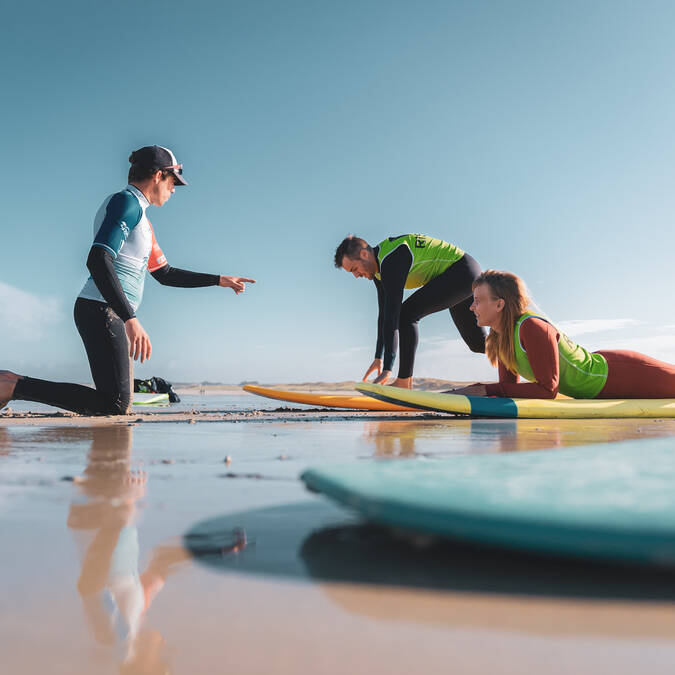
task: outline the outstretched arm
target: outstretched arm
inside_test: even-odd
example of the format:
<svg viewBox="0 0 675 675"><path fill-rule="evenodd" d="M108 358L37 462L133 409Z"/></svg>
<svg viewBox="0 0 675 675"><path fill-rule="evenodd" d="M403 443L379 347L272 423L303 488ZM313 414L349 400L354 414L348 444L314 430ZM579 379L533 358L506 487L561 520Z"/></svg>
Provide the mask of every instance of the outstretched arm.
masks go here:
<svg viewBox="0 0 675 675"><path fill-rule="evenodd" d="M194 272L170 266L168 263L163 266L150 272L151 274L161 285L176 287L191 288L214 286L219 285L220 279L219 275Z"/></svg>
<svg viewBox="0 0 675 675"><path fill-rule="evenodd" d="M152 276L162 285L175 287L192 288L213 286L230 287L238 294L245 290L245 283L255 283L255 280L247 278L234 276L227 276L194 272L173 267L168 264L151 272Z"/></svg>

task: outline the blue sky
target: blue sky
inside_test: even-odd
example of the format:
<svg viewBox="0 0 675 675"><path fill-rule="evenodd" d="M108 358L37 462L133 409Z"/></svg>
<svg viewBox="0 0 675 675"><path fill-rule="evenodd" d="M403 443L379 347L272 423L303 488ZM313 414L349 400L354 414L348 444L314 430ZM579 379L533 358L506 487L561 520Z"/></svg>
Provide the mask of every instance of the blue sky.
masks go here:
<svg viewBox="0 0 675 675"><path fill-rule="evenodd" d="M72 305L87 275L84 264L92 238L92 219L103 197L125 186L129 151L152 142L173 148L190 182L164 206L147 212L170 264L198 271L252 276L260 282L238 298L229 289L174 289L161 287L149 276L139 317L153 341L154 355L137 376L160 375L174 381L269 382L358 379L373 357L377 300L372 285L333 269L333 250L345 234L354 232L374 243L393 233L420 232L455 242L488 267L515 271L525 279L542 309L588 348L633 348L675 362L675 304L672 300L675 196L674 4L670 2L295 2L121 2L107 4L66 0L60 3L22 3L4 11L0 37L3 221L0 254L0 366L38 377L88 381L90 371L72 319ZM422 320L416 375L466 379L490 378L493 369L463 346L446 312Z"/></svg>

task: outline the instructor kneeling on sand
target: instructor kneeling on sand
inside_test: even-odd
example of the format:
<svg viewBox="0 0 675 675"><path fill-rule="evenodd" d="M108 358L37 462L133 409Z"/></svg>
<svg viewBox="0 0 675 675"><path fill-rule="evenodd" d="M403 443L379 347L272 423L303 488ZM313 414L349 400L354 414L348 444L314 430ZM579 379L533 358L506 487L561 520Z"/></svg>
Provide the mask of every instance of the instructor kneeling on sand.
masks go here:
<svg viewBox="0 0 675 675"><path fill-rule="evenodd" d="M363 239L350 235L341 242L335 253L335 266L353 274L357 278L364 277L375 282L379 307L377 341L374 360L365 373L364 382L372 372L377 372L376 383L386 383L390 377L396 354L396 338L397 330L400 343L399 377L392 382L393 386L411 389L415 354L418 342L417 322L427 315L448 309L461 336L472 352L485 353L485 330L477 325L475 317L470 310L473 281L482 273L476 260L453 244L419 234L407 234L396 237L389 237L373 248ZM404 289L419 289L403 302Z"/></svg>
<svg viewBox="0 0 675 675"><path fill-rule="evenodd" d="M238 294L244 291L246 282L254 283L254 279L191 272L170 266L158 245L146 212L148 205L162 206L173 194L176 186L188 185L182 176L182 167L168 148L153 145L134 151L130 157L129 184L125 189L106 198L97 213L94 222L94 241L87 260L87 266L91 274L75 302L74 319L87 353L95 388L75 384L51 382L18 375L9 371L0 371L0 409L13 399L40 402L84 414L122 415L128 412L131 401L131 358L143 362L151 356L151 342L135 314L142 299L146 268L162 285L181 287L221 286L231 288Z"/></svg>

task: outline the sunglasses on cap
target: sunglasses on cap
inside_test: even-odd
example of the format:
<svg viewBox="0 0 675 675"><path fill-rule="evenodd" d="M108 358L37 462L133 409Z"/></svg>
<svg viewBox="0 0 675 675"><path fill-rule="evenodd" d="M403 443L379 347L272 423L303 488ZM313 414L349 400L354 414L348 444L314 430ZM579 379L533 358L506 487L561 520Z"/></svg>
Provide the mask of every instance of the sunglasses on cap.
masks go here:
<svg viewBox="0 0 675 675"><path fill-rule="evenodd" d="M171 171L179 175L182 175L183 171L183 165L181 164L176 164L178 165L173 165L165 167L162 167L161 171Z"/></svg>

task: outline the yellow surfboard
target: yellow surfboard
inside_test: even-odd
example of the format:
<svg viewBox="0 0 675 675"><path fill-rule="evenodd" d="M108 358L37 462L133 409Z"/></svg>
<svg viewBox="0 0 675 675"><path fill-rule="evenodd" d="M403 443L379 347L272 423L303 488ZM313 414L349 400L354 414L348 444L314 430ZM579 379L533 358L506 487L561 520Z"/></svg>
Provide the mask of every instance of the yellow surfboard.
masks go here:
<svg viewBox="0 0 675 675"><path fill-rule="evenodd" d="M491 397L479 397L409 390L363 382L355 387L360 391L381 401L404 405L423 410L487 417L504 418L606 418L675 418L675 399L557 399L553 400L533 399L518 399Z"/></svg>
<svg viewBox="0 0 675 675"><path fill-rule="evenodd" d="M282 401L335 408L354 409L376 411L409 412L414 409L382 401L360 395L355 396L349 395L327 395L308 392L287 391L253 385L244 385L243 390L261 396Z"/></svg>

